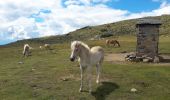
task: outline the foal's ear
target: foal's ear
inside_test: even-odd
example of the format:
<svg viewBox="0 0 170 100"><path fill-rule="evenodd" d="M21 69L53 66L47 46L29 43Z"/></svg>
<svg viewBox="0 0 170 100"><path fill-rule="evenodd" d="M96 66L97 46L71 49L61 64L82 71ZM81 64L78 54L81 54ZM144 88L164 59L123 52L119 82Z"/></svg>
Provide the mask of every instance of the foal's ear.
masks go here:
<svg viewBox="0 0 170 100"><path fill-rule="evenodd" d="M76 47L79 48L80 46L80 44L76 44Z"/></svg>

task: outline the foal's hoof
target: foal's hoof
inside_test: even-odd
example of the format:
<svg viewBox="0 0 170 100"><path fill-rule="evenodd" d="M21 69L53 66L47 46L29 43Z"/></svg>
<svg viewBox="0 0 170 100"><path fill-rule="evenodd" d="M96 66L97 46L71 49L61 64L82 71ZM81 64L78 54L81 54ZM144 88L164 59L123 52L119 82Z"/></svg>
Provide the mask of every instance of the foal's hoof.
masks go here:
<svg viewBox="0 0 170 100"><path fill-rule="evenodd" d="M92 94L92 90L89 90L89 94Z"/></svg>
<svg viewBox="0 0 170 100"><path fill-rule="evenodd" d="M79 92L83 92L83 90L81 89L79 89Z"/></svg>
<svg viewBox="0 0 170 100"><path fill-rule="evenodd" d="M96 80L96 82L98 85L100 81L98 80Z"/></svg>

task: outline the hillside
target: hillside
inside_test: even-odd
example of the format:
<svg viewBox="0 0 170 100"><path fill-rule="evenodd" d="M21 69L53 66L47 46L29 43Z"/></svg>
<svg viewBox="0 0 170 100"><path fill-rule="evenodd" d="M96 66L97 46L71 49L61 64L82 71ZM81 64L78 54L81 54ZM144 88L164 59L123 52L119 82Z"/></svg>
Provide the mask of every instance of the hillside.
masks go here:
<svg viewBox="0 0 170 100"><path fill-rule="evenodd" d="M121 35L135 35L136 31L135 26L138 19L130 19L132 20L128 20L112 23L96 26L87 26L77 30L64 35L51 36L51 37L38 38L25 40L17 41L17 45L18 44L28 43L33 42L34 44L34 42L38 43L37 42L41 44L42 43L57 43L68 42L72 40L81 40L90 39L96 37L102 36L104 37L111 34L112 35L116 37L120 36ZM162 24L160 28L160 34L163 35L170 35L170 15L161 15L163 16L149 17L144 17L147 18L157 19L161 20ZM16 43L10 43L12 44L16 44Z"/></svg>
<svg viewBox="0 0 170 100"><path fill-rule="evenodd" d="M128 20L112 23L96 26L90 27L90 26L79 29L73 32L68 33L72 35L74 36L85 37L93 37L94 35L103 34L112 34L116 36L125 35L135 35L136 33L136 27L135 27L138 20L139 19L130 19L132 20ZM147 18L157 19L159 20L163 23L162 24L160 28L160 33L161 35L165 35L170 34L169 31L170 33L170 15L161 15L163 16L151 17L144 17Z"/></svg>

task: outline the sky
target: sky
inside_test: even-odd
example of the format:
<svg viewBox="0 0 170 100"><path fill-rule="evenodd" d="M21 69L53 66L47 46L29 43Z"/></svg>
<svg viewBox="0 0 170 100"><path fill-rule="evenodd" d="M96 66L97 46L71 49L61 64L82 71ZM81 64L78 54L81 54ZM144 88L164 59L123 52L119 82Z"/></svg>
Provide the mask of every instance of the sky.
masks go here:
<svg viewBox="0 0 170 100"><path fill-rule="evenodd" d="M18 40L34 38L48 36L63 34L67 33L86 26L91 26L98 25L115 22L123 20L138 18L149 16L159 16L163 14L170 14L170 0L14 0L16 1L10 0L0 0L0 45L6 44Z"/></svg>

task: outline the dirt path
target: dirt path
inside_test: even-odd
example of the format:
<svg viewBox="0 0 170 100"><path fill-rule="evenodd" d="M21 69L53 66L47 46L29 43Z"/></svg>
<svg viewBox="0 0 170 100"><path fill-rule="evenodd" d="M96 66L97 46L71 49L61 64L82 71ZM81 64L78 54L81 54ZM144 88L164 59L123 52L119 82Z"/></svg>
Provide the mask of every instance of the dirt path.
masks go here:
<svg viewBox="0 0 170 100"><path fill-rule="evenodd" d="M126 53L113 53L109 54L106 54L105 57L105 61L120 61L124 62L125 60L125 56L128 54Z"/></svg>

